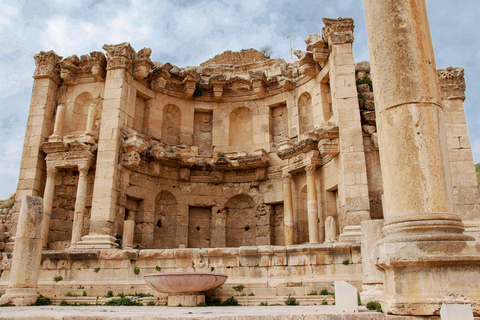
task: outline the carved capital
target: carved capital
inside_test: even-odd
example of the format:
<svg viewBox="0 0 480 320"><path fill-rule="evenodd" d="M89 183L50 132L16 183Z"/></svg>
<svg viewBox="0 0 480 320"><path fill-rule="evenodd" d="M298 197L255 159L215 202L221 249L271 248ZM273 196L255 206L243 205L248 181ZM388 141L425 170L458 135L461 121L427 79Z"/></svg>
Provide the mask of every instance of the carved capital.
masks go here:
<svg viewBox="0 0 480 320"><path fill-rule="evenodd" d="M310 164L306 166L305 169L307 175L313 175L315 172L317 168L317 165L315 164Z"/></svg>
<svg viewBox="0 0 480 320"><path fill-rule="evenodd" d="M123 43L114 45L105 45L102 47L107 53L107 70L112 69L122 68L126 69L130 72L133 72L133 60L135 60L136 56L135 50L131 46L127 41Z"/></svg>
<svg viewBox="0 0 480 320"><path fill-rule="evenodd" d="M57 55L53 50L46 52L40 51L40 53L34 55L35 62L36 66L34 73L33 78L37 79L38 78L49 78L53 80L58 84L61 82L60 73L59 63L62 59L62 57Z"/></svg>
<svg viewBox="0 0 480 320"><path fill-rule="evenodd" d="M325 26L322 30L322 36L324 40L329 45L330 49L332 45L337 44L353 43L354 39L353 35L354 23L353 18L342 18L334 19L322 18Z"/></svg>
<svg viewBox="0 0 480 320"><path fill-rule="evenodd" d="M79 164L78 167L78 169L80 177L86 177L88 174L88 170L89 172L90 166L87 164Z"/></svg>
<svg viewBox="0 0 480 320"><path fill-rule="evenodd" d="M286 172L285 171L282 175L283 184L284 183L291 183L293 177L290 173Z"/></svg>
<svg viewBox="0 0 480 320"><path fill-rule="evenodd" d="M439 79L439 84L443 100L460 99L465 100L465 92L466 86L464 76L464 69L460 67L448 67L444 69L438 69L437 72Z"/></svg>
<svg viewBox="0 0 480 320"><path fill-rule="evenodd" d="M48 166L47 165L47 169L46 171L47 175L47 179L55 179L55 177L57 173L57 169L56 167Z"/></svg>

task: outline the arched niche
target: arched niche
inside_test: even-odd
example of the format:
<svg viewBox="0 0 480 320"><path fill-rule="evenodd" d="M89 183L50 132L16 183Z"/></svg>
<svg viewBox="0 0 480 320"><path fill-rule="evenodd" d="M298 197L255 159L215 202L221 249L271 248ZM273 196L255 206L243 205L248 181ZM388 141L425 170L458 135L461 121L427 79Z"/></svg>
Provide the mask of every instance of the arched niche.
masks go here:
<svg viewBox="0 0 480 320"><path fill-rule="evenodd" d="M231 198L226 202L225 207L227 209L226 216L226 247L252 246L256 245L256 238L257 234L256 230L257 224L257 219L255 215L255 202L250 196L243 194L237 195Z"/></svg>
<svg viewBox="0 0 480 320"><path fill-rule="evenodd" d="M300 134L303 134L314 129L313 121L312 100L310 94L306 93L301 94L298 100L298 114Z"/></svg>
<svg viewBox="0 0 480 320"><path fill-rule="evenodd" d="M169 145L180 145L180 136L181 114L180 109L174 105L170 104L165 106L163 110L162 133L162 141Z"/></svg>
<svg viewBox="0 0 480 320"><path fill-rule="evenodd" d="M245 107L235 108L230 114L229 121L229 145L234 146L248 146L252 144L253 121L252 120L252 111Z"/></svg>
<svg viewBox="0 0 480 320"><path fill-rule="evenodd" d="M71 117L70 128L69 132L72 133L79 132L84 133L86 129L88 116L88 112L93 98L91 92L83 92L76 97L74 103Z"/></svg>
<svg viewBox="0 0 480 320"><path fill-rule="evenodd" d="M173 248L177 247L176 231L177 229L177 202L173 194L167 191L162 191L155 197L155 211L153 223L154 227L153 240L153 249Z"/></svg>

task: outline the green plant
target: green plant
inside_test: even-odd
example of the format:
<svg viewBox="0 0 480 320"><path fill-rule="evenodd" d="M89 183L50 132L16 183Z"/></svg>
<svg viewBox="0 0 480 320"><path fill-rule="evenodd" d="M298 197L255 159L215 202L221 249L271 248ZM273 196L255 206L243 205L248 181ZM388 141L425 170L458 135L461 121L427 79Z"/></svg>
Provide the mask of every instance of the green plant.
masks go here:
<svg viewBox="0 0 480 320"><path fill-rule="evenodd" d="M373 86L371 78L367 76L366 76L362 78L358 78L356 81L356 84L357 86L363 84L367 84L369 85L371 90L373 90Z"/></svg>
<svg viewBox="0 0 480 320"><path fill-rule="evenodd" d="M313 289L311 292L306 295L312 296L315 295L318 295L317 291L313 291Z"/></svg>
<svg viewBox="0 0 480 320"><path fill-rule="evenodd" d="M266 302L262 302L258 305L261 306L268 306L268 303Z"/></svg>
<svg viewBox="0 0 480 320"><path fill-rule="evenodd" d="M72 296L71 292L68 292L64 295L67 297L71 297Z"/></svg>
<svg viewBox="0 0 480 320"><path fill-rule="evenodd" d="M347 259L343 261L342 264L345 265L349 265L350 263L349 259Z"/></svg>
<svg viewBox="0 0 480 320"><path fill-rule="evenodd" d="M134 274L137 275L140 273L140 269L138 267L134 267L133 270Z"/></svg>
<svg viewBox="0 0 480 320"><path fill-rule="evenodd" d="M208 305L204 302L199 302L201 303L197 304L197 307L205 307Z"/></svg>
<svg viewBox="0 0 480 320"><path fill-rule="evenodd" d="M183 307L182 304L178 304L177 307Z"/></svg>
<svg viewBox="0 0 480 320"><path fill-rule="evenodd" d="M80 285L76 288L79 289L84 289L84 287Z"/></svg>
<svg viewBox="0 0 480 320"><path fill-rule="evenodd" d="M225 154L223 153L218 153L218 158L225 158Z"/></svg>
<svg viewBox="0 0 480 320"><path fill-rule="evenodd" d="M100 268L98 267L93 270L96 274L97 273L100 271Z"/></svg>
<svg viewBox="0 0 480 320"><path fill-rule="evenodd" d="M320 293L320 295L329 295L329 293L327 289L322 289Z"/></svg>
<svg viewBox="0 0 480 320"><path fill-rule="evenodd" d="M357 293L358 305L361 306L362 305L361 298L359 293Z"/></svg>
<svg viewBox="0 0 480 320"><path fill-rule="evenodd" d="M172 148L170 148L169 151L170 153L174 153L174 149Z"/></svg>
<svg viewBox="0 0 480 320"><path fill-rule="evenodd" d="M153 295L152 294L140 293L135 292L134 296L137 297L143 297L141 298L146 297L153 297Z"/></svg>
<svg viewBox="0 0 480 320"><path fill-rule="evenodd" d="M108 291L106 297L113 297L113 291Z"/></svg>
<svg viewBox="0 0 480 320"><path fill-rule="evenodd" d="M106 306L142 306L142 303L137 301L132 300L131 298L126 298L123 294L117 299L113 299L105 303Z"/></svg>
<svg viewBox="0 0 480 320"><path fill-rule="evenodd" d="M195 264L192 260L191 265L192 267L195 272Z"/></svg>
<svg viewBox="0 0 480 320"><path fill-rule="evenodd" d="M208 306L221 306L222 304L221 300L217 298L216 300L214 297L205 296L205 302L207 305Z"/></svg>
<svg viewBox="0 0 480 320"><path fill-rule="evenodd" d="M54 282L56 283L64 279L63 278L63 277L59 275L60 276L55 276L53 279Z"/></svg>
<svg viewBox="0 0 480 320"><path fill-rule="evenodd" d="M215 268L213 267L210 268L211 272L214 272Z"/></svg>
<svg viewBox="0 0 480 320"><path fill-rule="evenodd" d="M362 93L358 93L358 99L365 101L366 99Z"/></svg>
<svg viewBox="0 0 480 320"><path fill-rule="evenodd" d="M161 271L161 267L157 266L155 268L156 271Z"/></svg>
<svg viewBox="0 0 480 320"><path fill-rule="evenodd" d="M202 86L197 84L195 87L195 90L193 94L194 97L201 96L204 90L204 86L203 88Z"/></svg>
<svg viewBox="0 0 480 320"><path fill-rule="evenodd" d="M179 149L185 149L185 147L181 145L176 147Z"/></svg>
<svg viewBox="0 0 480 320"><path fill-rule="evenodd" d="M240 284L240 285L232 287L235 291L240 292L245 288L244 285Z"/></svg>
<svg viewBox="0 0 480 320"><path fill-rule="evenodd" d="M368 310L374 310L378 312L383 312L381 306L381 304L377 301L369 301L366 306Z"/></svg>
<svg viewBox="0 0 480 320"><path fill-rule="evenodd" d="M285 305L299 305L299 301L298 303L294 297L291 297L291 294L289 294L288 298L284 301Z"/></svg>
<svg viewBox="0 0 480 320"><path fill-rule="evenodd" d="M115 237L116 241L115 239L115 244L116 242L117 246L116 248L118 249L122 249L122 244L121 246L122 240L122 235L118 234L116 234Z"/></svg>
<svg viewBox="0 0 480 320"><path fill-rule="evenodd" d="M328 305L328 304L327 300L323 300L321 304L322 305Z"/></svg>
<svg viewBox="0 0 480 320"><path fill-rule="evenodd" d="M253 293L251 293L247 296L255 296L255 294Z"/></svg>
<svg viewBox="0 0 480 320"><path fill-rule="evenodd" d="M236 299L233 296L229 298L222 303L222 306L238 306L240 305Z"/></svg>
<svg viewBox="0 0 480 320"><path fill-rule="evenodd" d="M85 291L83 291L82 296L87 296L87 292Z"/></svg>
<svg viewBox="0 0 480 320"><path fill-rule="evenodd" d="M63 299L60 303L60 306L67 306L71 304L68 303L64 300Z"/></svg>
<svg viewBox="0 0 480 320"><path fill-rule="evenodd" d="M36 299L36 301L30 305L33 306L37 306L50 305L52 304L50 299L41 295Z"/></svg>
<svg viewBox="0 0 480 320"><path fill-rule="evenodd" d="M155 306L155 303L152 301L150 301L145 305L150 306Z"/></svg>

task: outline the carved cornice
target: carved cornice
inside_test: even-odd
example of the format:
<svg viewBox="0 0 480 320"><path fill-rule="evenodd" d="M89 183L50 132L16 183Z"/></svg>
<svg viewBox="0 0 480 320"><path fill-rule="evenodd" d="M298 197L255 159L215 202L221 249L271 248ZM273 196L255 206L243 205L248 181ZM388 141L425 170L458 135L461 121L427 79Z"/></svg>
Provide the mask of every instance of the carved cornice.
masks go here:
<svg viewBox="0 0 480 320"><path fill-rule="evenodd" d="M92 67L91 71L93 75L97 80L98 81L104 81L105 79L106 72L105 70L107 63L105 55L102 52L98 51L94 51L90 53L90 62L92 66Z"/></svg>
<svg viewBox="0 0 480 320"><path fill-rule="evenodd" d="M292 158L301 153L305 153L312 150L317 150L318 139L308 138L307 138L297 142L292 145L277 151L277 155L280 159L284 160Z"/></svg>
<svg viewBox="0 0 480 320"><path fill-rule="evenodd" d="M150 60L150 56L152 52L153 51L149 48L144 48L139 51L137 55L137 59L134 62L133 76L138 80L147 78L154 67L156 65Z"/></svg>
<svg viewBox="0 0 480 320"><path fill-rule="evenodd" d="M322 18L325 26L322 30L322 36L325 42L328 43L329 48L331 49L332 45L337 44L353 43L354 39L353 34L354 26L354 22L352 18L342 18L334 19Z"/></svg>
<svg viewBox="0 0 480 320"><path fill-rule="evenodd" d="M62 57L57 55L53 50L46 52L40 51L40 53L34 55L35 62L36 66L34 73L33 78L37 79L38 78L49 78L53 80L59 85L61 81L59 63L62 59Z"/></svg>
<svg viewBox="0 0 480 320"><path fill-rule="evenodd" d="M309 34L304 40L304 41L307 45L307 51L309 51L313 53L313 60L317 62L323 62L327 61L329 54L328 44L318 35L316 34Z"/></svg>
<svg viewBox="0 0 480 320"><path fill-rule="evenodd" d="M448 67L444 69L438 69L437 72L439 79L439 84L442 96L442 100L446 100L457 99L465 100L465 92L466 86L464 76L464 69L460 67Z"/></svg>
<svg viewBox="0 0 480 320"><path fill-rule="evenodd" d="M322 158L322 164L324 164L331 160L334 157L339 154L339 127L337 126L327 125L317 128L314 130L317 135L319 140L318 144L318 148L320 155Z"/></svg>
<svg viewBox="0 0 480 320"><path fill-rule="evenodd" d="M89 55L83 55L79 59L77 55L73 55L66 58L59 63L61 72L60 74L65 84L70 85L77 83L83 79L83 81L87 80L95 81L95 79L91 73L92 69L92 66L90 62L91 58Z"/></svg>
<svg viewBox="0 0 480 320"><path fill-rule="evenodd" d="M293 178L292 174L291 174L287 172L283 172L282 175L282 179L283 183L291 183Z"/></svg>
<svg viewBox="0 0 480 320"><path fill-rule="evenodd" d="M133 71L133 62L136 58L136 54L135 51L128 42L124 42L124 43L112 45L105 45L102 47L107 53L107 70L121 68L125 69L132 73Z"/></svg>

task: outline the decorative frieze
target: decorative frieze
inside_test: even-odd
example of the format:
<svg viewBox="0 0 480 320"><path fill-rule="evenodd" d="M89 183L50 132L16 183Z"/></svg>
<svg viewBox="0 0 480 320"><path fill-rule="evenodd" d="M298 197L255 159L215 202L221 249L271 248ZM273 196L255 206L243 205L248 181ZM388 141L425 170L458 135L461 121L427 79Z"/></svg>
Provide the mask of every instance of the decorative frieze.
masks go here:
<svg viewBox="0 0 480 320"><path fill-rule="evenodd" d="M448 67L444 69L438 69L437 72L439 79L439 85L443 100L459 99L464 100L465 98L465 92L466 86L464 76L464 69L460 67Z"/></svg>
<svg viewBox="0 0 480 320"><path fill-rule="evenodd" d="M353 43L354 39L353 34L354 27L354 23L353 19L349 18L340 18L336 19L322 18L325 26L322 30L322 36L324 40L328 45L331 50L331 45L338 44Z"/></svg>
<svg viewBox="0 0 480 320"><path fill-rule="evenodd" d="M312 150L317 150L318 139L308 138L307 138L297 142L290 146L288 146L277 151L277 156L281 159L283 160L292 158L296 156L301 153L305 153Z"/></svg>
<svg viewBox="0 0 480 320"><path fill-rule="evenodd" d="M58 84L61 82L60 73L59 63L62 59L62 57L57 55L53 50L47 52L41 51L37 54L34 55L34 57L36 68L32 77L36 79L39 78L49 78L53 80Z"/></svg>

